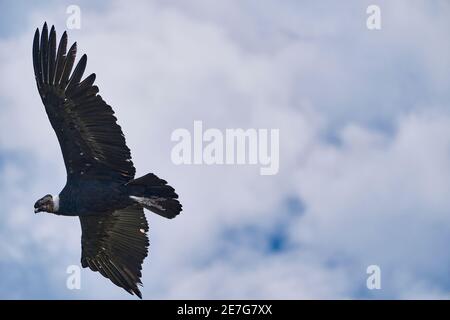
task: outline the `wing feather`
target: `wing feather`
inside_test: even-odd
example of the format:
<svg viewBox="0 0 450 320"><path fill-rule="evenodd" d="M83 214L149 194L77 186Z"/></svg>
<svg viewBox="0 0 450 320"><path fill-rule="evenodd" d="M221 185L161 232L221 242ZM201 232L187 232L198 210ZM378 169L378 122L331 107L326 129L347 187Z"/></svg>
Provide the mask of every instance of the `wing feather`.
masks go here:
<svg viewBox="0 0 450 320"><path fill-rule="evenodd" d="M64 67L62 75L59 84L61 89L62 88L66 88L69 78L76 58L77 46L77 42L73 43L69 50L65 59Z"/></svg>
<svg viewBox="0 0 450 320"><path fill-rule="evenodd" d="M43 27L41 38L40 47L41 68L42 72L42 81L43 83L47 83L48 79L48 30L46 22Z"/></svg>
<svg viewBox="0 0 450 320"><path fill-rule="evenodd" d="M82 232L82 252L81 263L83 267L89 267L91 270L100 272L103 276L110 279L113 283L129 292L141 297L141 295L138 285L142 284L140 279L142 275L141 270L143 261L147 255L149 243L146 233L148 230L148 225L142 207L136 206L132 206L121 210L118 210L109 215L95 216L80 216Z"/></svg>
<svg viewBox="0 0 450 320"><path fill-rule="evenodd" d="M84 54L80 60L75 68L75 69L71 76L66 89L67 95L70 96L72 92L80 83L82 77L86 68L87 58L86 54Z"/></svg>
<svg viewBox="0 0 450 320"><path fill-rule="evenodd" d="M54 80L54 84L55 86L59 86L62 74L64 70L65 63L67 50L67 44L68 40L66 31L64 32L59 43L56 59L56 67Z"/></svg>
<svg viewBox="0 0 450 320"><path fill-rule="evenodd" d="M48 47L48 62L49 84L54 84L55 72L55 68L56 48L56 34L54 26L52 26L50 33Z"/></svg>
<svg viewBox="0 0 450 320"><path fill-rule="evenodd" d="M62 35L56 52L56 33L53 25L48 37L48 28L45 22L41 36L37 28L33 43L33 59L34 71L38 89L45 107L48 116L60 144L68 176L68 180L76 178L84 178L107 179L121 183L125 183L134 178L135 169L131 160L131 153L126 144L122 129L118 124L113 110L98 93L99 89L94 83L96 76L92 74L82 80L87 63L87 56L83 55L72 72L76 57L77 47L75 42L66 54L68 40L66 32Z"/></svg>

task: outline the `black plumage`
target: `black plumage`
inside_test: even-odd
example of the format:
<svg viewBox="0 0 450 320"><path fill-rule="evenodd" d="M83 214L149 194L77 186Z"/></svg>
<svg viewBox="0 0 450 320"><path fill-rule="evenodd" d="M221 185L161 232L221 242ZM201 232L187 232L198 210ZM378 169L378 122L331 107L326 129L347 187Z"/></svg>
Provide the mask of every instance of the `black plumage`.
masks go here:
<svg viewBox="0 0 450 320"><path fill-rule="evenodd" d="M96 77L94 73L82 80L87 62L87 56L83 55L75 66L77 47L76 42L67 50L68 39L65 31L56 49L56 34L54 26L49 32L45 22L41 34L37 28L33 43L33 64L37 87L50 122L57 136L62 152L67 173L67 183L58 196L47 195L35 203L35 212L44 211L66 216L79 216L82 230L82 266L97 271L128 292L142 297L137 285L141 283L141 267L149 244L147 236L148 226L143 210L146 208L166 218L173 218L181 212L182 208L174 189L153 173L134 180L135 172L130 151L125 142L125 138L112 109L98 93L99 89L94 83Z"/></svg>

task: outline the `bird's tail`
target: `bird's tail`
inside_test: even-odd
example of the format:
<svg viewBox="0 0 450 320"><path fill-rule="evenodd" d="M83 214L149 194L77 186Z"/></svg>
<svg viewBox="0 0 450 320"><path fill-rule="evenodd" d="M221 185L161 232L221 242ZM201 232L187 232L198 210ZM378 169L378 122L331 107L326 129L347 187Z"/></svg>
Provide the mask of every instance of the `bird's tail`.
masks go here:
<svg viewBox="0 0 450 320"><path fill-rule="evenodd" d="M182 210L182 206L178 200L177 201L178 196L175 192L174 188L168 185L166 181L157 177L156 175L150 173L142 177L132 180L127 183L128 193L131 199L149 210L166 218L171 219L178 215Z"/></svg>

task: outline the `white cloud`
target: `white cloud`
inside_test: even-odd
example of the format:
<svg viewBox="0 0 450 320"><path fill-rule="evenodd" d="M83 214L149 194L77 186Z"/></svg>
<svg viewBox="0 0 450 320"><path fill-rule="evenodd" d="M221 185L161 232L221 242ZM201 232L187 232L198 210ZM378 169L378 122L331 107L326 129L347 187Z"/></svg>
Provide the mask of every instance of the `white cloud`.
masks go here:
<svg viewBox="0 0 450 320"><path fill-rule="evenodd" d="M449 64L450 56L433 59L446 40L446 33L428 22L438 20L438 26L445 26L449 11L434 18L428 8L418 3L403 2L381 7L388 14L383 31L375 35L365 29L365 7L356 3L346 6L328 5L338 11L322 11L322 5L288 4L228 1L218 6L199 1L189 3L135 2L115 1L110 8L95 10L82 7L82 30L69 30L69 40L78 42L79 51L89 55L87 72L96 72L101 95L112 105L125 132L139 175L152 171L170 182L181 196L185 212L171 222L149 214L151 253L144 265L144 298L345 298L359 295L397 297L443 297L449 286L446 269L450 256L444 249L448 239L449 181L450 118L445 109L450 101L440 90L435 101L427 92L420 96L420 87L424 82L431 87L442 88L449 83L438 71ZM31 63L31 41L35 26L56 21L59 35L64 27L63 6L31 13L29 32L7 40L0 39L0 67L4 74L0 81L0 152L27 159L18 163L8 158L2 168L1 203L8 203L0 229L2 238L17 234L0 250L8 252L6 260L22 265L36 263L36 257L27 255L31 246L50 262L37 261L40 265L49 268L49 280L56 293L72 298L129 298L98 274L83 270L82 292L67 292L65 285L65 267L79 261L79 224L75 219L32 214L32 203L46 193L54 193L64 185L65 171L57 142L35 88ZM279 175L271 177L261 177L257 167L201 166L175 166L170 162L171 132L178 127L191 128L194 120L202 120L205 126L221 128L280 128L281 154ZM365 271L368 264L380 264L383 272L383 292L377 293L365 292ZM266 246L274 226L285 223L287 250L268 252ZM399 14L405 10L415 17L413 29L432 36L425 46L412 34ZM289 215L285 203L291 197L299 197L306 210L300 215ZM381 120L389 124L393 133L374 128ZM235 229L245 234L242 239L228 239ZM29 296L29 291L18 286L15 295ZM405 50L414 51L413 59L403 61ZM332 143L326 137L331 133L339 141ZM419 98L416 103L409 95Z"/></svg>

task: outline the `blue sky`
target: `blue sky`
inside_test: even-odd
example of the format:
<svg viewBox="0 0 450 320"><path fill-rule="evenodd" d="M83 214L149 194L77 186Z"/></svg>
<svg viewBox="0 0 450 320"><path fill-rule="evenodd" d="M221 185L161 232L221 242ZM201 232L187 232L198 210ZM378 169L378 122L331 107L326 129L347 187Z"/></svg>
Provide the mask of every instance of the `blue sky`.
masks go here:
<svg viewBox="0 0 450 320"><path fill-rule="evenodd" d="M58 193L65 183L65 171L59 147L36 90L32 71L31 46L34 30L45 22L55 25L59 36L66 28L66 6L77 3L81 9L81 30L68 30L69 41L77 41L79 52L88 54L87 73L96 72L101 95L114 109L131 148L138 175L153 172L176 186L185 211L171 222L149 213L151 251L143 266L144 299L199 298L435 298L448 299L450 288L448 243L450 238L450 5L445 1L349 1L344 4L333 1L133 1L90 2L52 1L38 3L4 0L0 2L0 138L0 298L99 299L130 299L129 295L99 275L83 269L80 290L66 289L66 267L80 264L80 228L77 218L33 214L33 202L47 193ZM178 128L192 129L194 119L211 128L280 128L280 172L274 176L261 176L255 166L176 166L170 161L171 133ZM366 26L368 4L380 5L382 30L370 31ZM380 265L382 276L381 290L367 290L367 266Z"/></svg>

